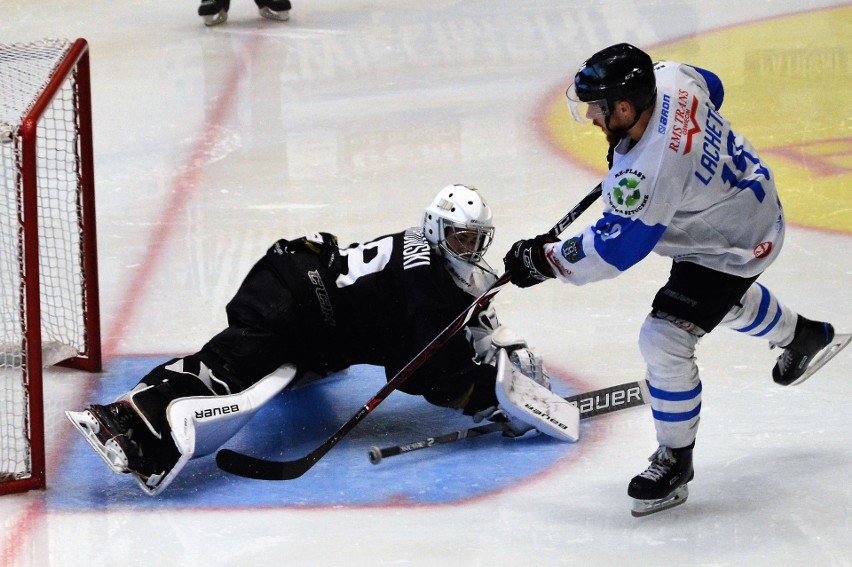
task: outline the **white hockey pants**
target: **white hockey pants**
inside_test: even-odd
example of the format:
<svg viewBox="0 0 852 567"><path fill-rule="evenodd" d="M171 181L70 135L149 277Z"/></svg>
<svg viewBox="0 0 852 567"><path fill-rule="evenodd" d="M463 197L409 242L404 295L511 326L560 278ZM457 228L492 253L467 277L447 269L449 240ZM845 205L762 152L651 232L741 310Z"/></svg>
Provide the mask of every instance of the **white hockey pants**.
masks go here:
<svg viewBox="0 0 852 567"><path fill-rule="evenodd" d="M639 347L647 366L652 411L659 444L672 448L688 447L695 439L699 420L702 387L695 359L695 349L700 337L672 322L648 315L640 331ZM764 286L755 282L747 291L739 303L733 307L721 322L724 326L745 334L766 339L773 345L785 346L792 340L798 315L781 302Z"/></svg>

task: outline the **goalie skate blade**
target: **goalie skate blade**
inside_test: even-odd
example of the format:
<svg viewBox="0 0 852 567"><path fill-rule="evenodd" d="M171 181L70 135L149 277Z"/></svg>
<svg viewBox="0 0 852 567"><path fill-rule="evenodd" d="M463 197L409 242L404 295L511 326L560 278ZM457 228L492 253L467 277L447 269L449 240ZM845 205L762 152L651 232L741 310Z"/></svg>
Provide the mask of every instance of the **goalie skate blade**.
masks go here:
<svg viewBox="0 0 852 567"><path fill-rule="evenodd" d="M633 517L642 517L669 509L684 503L688 497L688 486L685 484L678 488L665 498L656 500L642 500L634 499L633 506L631 513Z"/></svg>
<svg viewBox="0 0 852 567"><path fill-rule="evenodd" d="M127 467L128 463L126 455L115 442L111 440L104 444L98 439L97 434L100 430L100 424L89 411L78 412L66 411L65 414L74 426L89 444L109 467L116 473L126 473L131 472Z"/></svg>
<svg viewBox="0 0 852 567"><path fill-rule="evenodd" d="M789 385L798 385L805 381L821 368L847 346L852 342L852 333L836 333L834 339L823 349L819 352L803 374L795 381Z"/></svg>

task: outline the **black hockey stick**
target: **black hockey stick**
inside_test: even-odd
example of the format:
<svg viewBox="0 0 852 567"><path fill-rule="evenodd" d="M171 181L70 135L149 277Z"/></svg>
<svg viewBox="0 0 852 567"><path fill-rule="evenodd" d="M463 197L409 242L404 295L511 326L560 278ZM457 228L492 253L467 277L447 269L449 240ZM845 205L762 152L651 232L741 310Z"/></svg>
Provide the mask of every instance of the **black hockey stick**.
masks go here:
<svg viewBox="0 0 852 567"><path fill-rule="evenodd" d="M216 463L223 471L243 477L267 480L288 480L300 477L311 468L349 432L378 406L389 394L395 390L406 380L436 351L469 322L473 316L487 306L495 295L511 281L511 274L506 272L471 304L465 311L460 314L372 397L354 416L341 426L339 430L309 454L299 459L288 461L270 461L243 454L227 449L220 450L216 456ZM599 183L548 232L556 238L581 214L599 198L602 192L602 187Z"/></svg>
<svg viewBox="0 0 852 567"><path fill-rule="evenodd" d="M585 419L651 403L645 379L567 397L563 399L579 407L581 419ZM463 439L475 437L503 430L507 427L502 423L491 423L445 434L405 444L383 448L373 446L368 453L371 464L378 464L385 458L402 454L437 445L452 443Z"/></svg>

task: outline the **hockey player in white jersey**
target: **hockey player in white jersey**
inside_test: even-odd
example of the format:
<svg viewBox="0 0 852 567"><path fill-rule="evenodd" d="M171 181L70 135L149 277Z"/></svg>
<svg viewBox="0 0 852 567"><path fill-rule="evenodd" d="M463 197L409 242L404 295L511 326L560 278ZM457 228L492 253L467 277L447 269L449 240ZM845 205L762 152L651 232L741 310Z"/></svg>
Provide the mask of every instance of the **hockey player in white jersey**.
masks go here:
<svg viewBox="0 0 852 567"><path fill-rule="evenodd" d="M554 277L576 286L617 276L653 252L673 258L669 280L657 294L639 335L639 347L647 366L653 416L659 444L648 469L630 481L628 493L634 500L634 515L641 516L682 503L687 497L687 483L693 479L692 455L701 407L701 384L694 354L698 340L720 324L745 334L760 337L784 349L772 372L774 381L782 385L796 384L806 378L808 366L835 339L832 325L801 317L756 280L779 254L784 240L785 221L773 174L748 141L720 113L725 91L719 78L708 70L673 62L653 63L649 55L630 44L617 44L595 54L581 66L566 94L575 120L591 122L602 130L609 142L609 172L602 183L603 217L580 233L559 242L544 235L516 242L503 260L515 284L524 288Z"/></svg>

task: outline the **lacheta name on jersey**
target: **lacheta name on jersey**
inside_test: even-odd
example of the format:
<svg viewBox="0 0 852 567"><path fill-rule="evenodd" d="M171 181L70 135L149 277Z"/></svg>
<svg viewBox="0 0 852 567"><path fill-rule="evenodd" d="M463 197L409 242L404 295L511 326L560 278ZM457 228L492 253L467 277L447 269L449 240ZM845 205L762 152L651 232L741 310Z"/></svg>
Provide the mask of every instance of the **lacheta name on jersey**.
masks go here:
<svg viewBox="0 0 852 567"><path fill-rule="evenodd" d="M721 148L724 123L721 117L709 103L706 103L707 113L707 118L705 124L705 134L700 161L701 169L694 172L695 176L706 186L710 183L717 170L721 156Z"/></svg>
<svg viewBox="0 0 852 567"><path fill-rule="evenodd" d="M639 171L628 168L615 174L614 178L618 180L617 185L610 190L606 195L609 204L615 212L625 216L633 215L643 209L648 202L649 196L643 193L639 187L641 181L645 180L646 176Z"/></svg>

